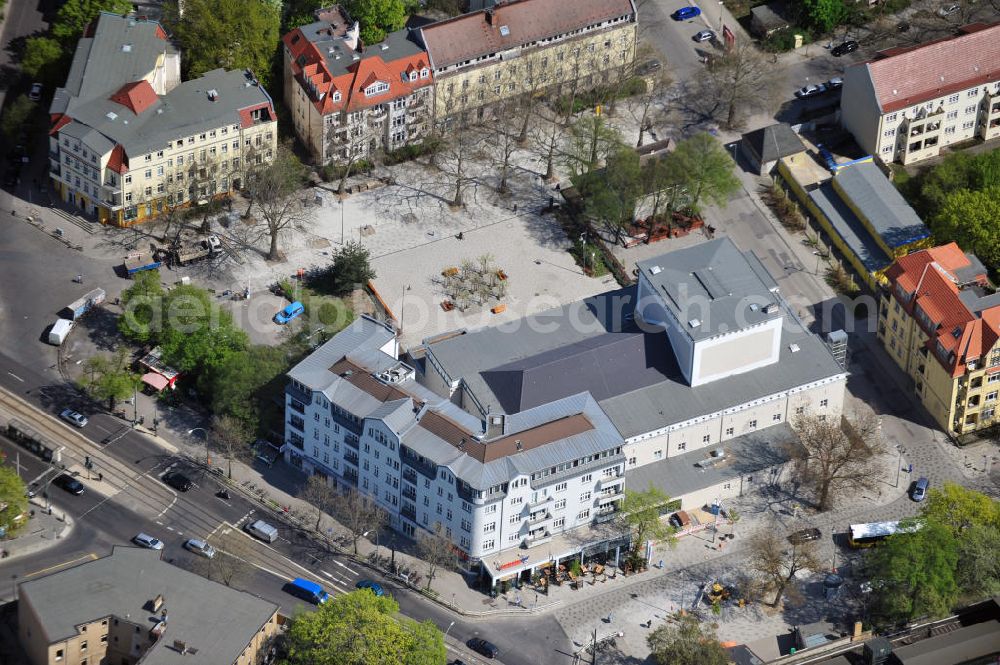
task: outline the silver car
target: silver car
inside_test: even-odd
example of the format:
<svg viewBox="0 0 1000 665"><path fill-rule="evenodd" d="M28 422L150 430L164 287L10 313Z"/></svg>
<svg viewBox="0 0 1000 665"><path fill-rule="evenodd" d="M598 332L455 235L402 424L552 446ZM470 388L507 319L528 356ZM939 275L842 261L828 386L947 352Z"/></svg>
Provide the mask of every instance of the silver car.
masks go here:
<svg viewBox="0 0 1000 665"><path fill-rule="evenodd" d="M153 536L143 533L139 533L132 539L134 543L143 547L155 550L162 550L164 546L163 543Z"/></svg>
<svg viewBox="0 0 1000 665"><path fill-rule="evenodd" d="M60 413L60 417L69 422L77 427L81 428L87 425L89 421L87 417L80 413L70 409L65 409Z"/></svg>
<svg viewBox="0 0 1000 665"><path fill-rule="evenodd" d="M194 553L210 559L214 557L216 550L209 544L206 541L198 539L189 539L184 544L185 548Z"/></svg>

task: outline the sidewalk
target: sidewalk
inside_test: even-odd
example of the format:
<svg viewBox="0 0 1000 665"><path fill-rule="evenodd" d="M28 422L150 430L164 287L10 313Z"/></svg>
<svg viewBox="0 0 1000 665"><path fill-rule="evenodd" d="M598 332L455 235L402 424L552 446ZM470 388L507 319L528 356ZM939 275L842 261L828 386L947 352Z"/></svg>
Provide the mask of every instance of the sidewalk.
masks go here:
<svg viewBox="0 0 1000 665"><path fill-rule="evenodd" d="M71 532L75 525L73 518L64 513L59 507L53 504L51 514L46 508L46 501L39 497L33 497L28 504L31 512L28 523L17 537L2 542L2 548L8 555L1 560L5 563L13 559L26 557L55 545L57 541L65 537Z"/></svg>

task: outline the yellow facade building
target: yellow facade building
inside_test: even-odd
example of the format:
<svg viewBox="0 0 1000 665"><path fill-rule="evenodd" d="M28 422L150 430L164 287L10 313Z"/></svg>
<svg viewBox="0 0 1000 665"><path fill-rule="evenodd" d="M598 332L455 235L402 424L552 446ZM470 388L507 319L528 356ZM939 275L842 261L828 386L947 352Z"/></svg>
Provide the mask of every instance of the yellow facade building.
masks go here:
<svg viewBox="0 0 1000 665"><path fill-rule="evenodd" d="M996 413L1000 389L1000 298L987 279L986 271L975 255L964 253L954 242L947 245L919 251L896 260L886 272L889 287L880 303L877 335L886 351L913 382L914 392L939 425L950 434L959 436L997 424Z"/></svg>

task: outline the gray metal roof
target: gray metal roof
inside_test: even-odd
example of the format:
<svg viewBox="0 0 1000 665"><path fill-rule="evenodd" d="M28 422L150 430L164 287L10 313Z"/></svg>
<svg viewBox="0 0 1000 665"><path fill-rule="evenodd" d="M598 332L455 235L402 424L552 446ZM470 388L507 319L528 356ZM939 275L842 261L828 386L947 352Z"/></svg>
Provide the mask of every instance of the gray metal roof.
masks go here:
<svg viewBox="0 0 1000 665"><path fill-rule="evenodd" d="M297 364L288 372L288 376L314 390L324 390L336 382L339 377L329 370L334 364L352 354L368 350L377 350L391 341L395 336L391 328L367 316L362 316L354 321L348 326Z"/></svg>
<svg viewBox="0 0 1000 665"><path fill-rule="evenodd" d="M274 604L252 595L220 584L160 560L160 553L152 550L119 546L114 548L111 555L20 584L19 593L23 603L28 603L38 617L49 644L78 635L76 626L110 616L131 621L152 628L161 617L146 609L147 603L162 593L168 618L165 636L152 645L142 661L143 665L175 665L197 663L234 663L256 634L279 608ZM170 647L176 639L197 650L197 660Z"/></svg>
<svg viewBox="0 0 1000 665"><path fill-rule="evenodd" d="M678 497L735 478L757 472L788 461L795 446L801 446L798 436L789 424L784 422L759 431L736 437L719 446L700 449L627 470L625 485L627 490L644 491L651 485L672 497ZM704 467L695 465L712 457L710 451L720 447L724 449L724 458ZM755 479L755 484L764 483L762 479Z"/></svg>
<svg viewBox="0 0 1000 665"><path fill-rule="evenodd" d="M75 124L82 124L93 128L123 146L131 157L135 157L166 147L167 143L180 138L221 127L241 124L239 110L272 101L264 89L253 83L254 79L248 72L217 69L206 73L200 78L183 82L155 101L138 116L128 108L111 100L109 96L129 81L124 81L106 96L71 100L67 109ZM209 90L217 93L214 102L208 95Z"/></svg>
<svg viewBox="0 0 1000 665"><path fill-rule="evenodd" d="M854 205L869 221L875 231L890 248L897 248L931 236L930 232L917 215L878 167L873 162L862 162L839 170L833 179Z"/></svg>
<svg viewBox="0 0 1000 665"><path fill-rule="evenodd" d="M703 339L753 326L781 316L776 312L768 312L766 306L777 302L775 282L759 264L752 252L741 252L728 236L637 262L639 270L652 286L661 301L668 307L690 337L695 340Z"/></svg>
<svg viewBox="0 0 1000 665"><path fill-rule="evenodd" d="M744 134L742 139L758 156L761 162L769 162L805 151L805 147L801 139L787 123L778 123Z"/></svg>
<svg viewBox="0 0 1000 665"><path fill-rule="evenodd" d="M886 268L891 261L847 203L846 204L834 189L832 182L828 180L809 193L810 198L828 220L837 234L871 273Z"/></svg>
<svg viewBox="0 0 1000 665"><path fill-rule="evenodd" d="M357 61L377 56L386 62L422 53L424 49L415 41L415 37L408 28L388 33L383 41L372 45L366 45L361 52L351 49L342 36L330 33L330 24L325 21L317 21L299 28L304 37L314 44L323 57L332 75L336 77L350 72Z"/></svg>
<svg viewBox="0 0 1000 665"><path fill-rule="evenodd" d="M383 403L377 408L365 417L380 420L385 423L390 430L398 434L404 431L417 422L413 408L413 403L411 399L401 399Z"/></svg>

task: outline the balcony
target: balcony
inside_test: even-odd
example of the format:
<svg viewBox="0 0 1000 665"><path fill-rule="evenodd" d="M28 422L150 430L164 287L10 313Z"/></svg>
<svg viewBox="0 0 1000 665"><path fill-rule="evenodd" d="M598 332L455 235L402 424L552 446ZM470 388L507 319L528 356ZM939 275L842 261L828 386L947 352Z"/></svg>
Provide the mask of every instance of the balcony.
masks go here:
<svg viewBox="0 0 1000 665"><path fill-rule="evenodd" d="M288 420L288 424L292 427L296 429L300 432L304 432L304 422L303 418L294 415L290 415Z"/></svg>
<svg viewBox="0 0 1000 665"><path fill-rule="evenodd" d="M597 502L600 507L622 499L625 497L624 492L621 486L619 486L613 489L601 492L597 497Z"/></svg>
<svg viewBox="0 0 1000 665"><path fill-rule="evenodd" d="M615 519L619 511L612 506L608 509L604 509L600 510L595 513L594 522L600 524L609 522Z"/></svg>
<svg viewBox="0 0 1000 665"><path fill-rule="evenodd" d="M529 534L524 540L524 542L527 547L531 547L550 542L552 538L552 534L546 529L540 529Z"/></svg>
<svg viewBox="0 0 1000 665"><path fill-rule="evenodd" d="M400 511L400 515L412 521L416 522L416 515L415 508L408 506L403 506Z"/></svg>
<svg viewBox="0 0 1000 665"><path fill-rule="evenodd" d="M550 502L554 501L554 497L551 495L547 495L539 497L535 500L527 502L527 506L532 509L542 506Z"/></svg>
<svg viewBox="0 0 1000 665"><path fill-rule="evenodd" d="M347 451L344 456L344 461L349 463L357 467L359 464L359 456L355 453Z"/></svg>
<svg viewBox="0 0 1000 665"><path fill-rule="evenodd" d="M312 402L312 394L298 388L290 382L286 386L285 391L287 395L302 404L308 404Z"/></svg>
<svg viewBox="0 0 1000 665"><path fill-rule="evenodd" d="M359 450L359 437L353 434L347 433L344 438L344 441L347 446L355 450Z"/></svg>
<svg viewBox="0 0 1000 665"><path fill-rule="evenodd" d="M407 499L411 501L416 501L416 490L412 487L404 487L401 493L403 498Z"/></svg>
<svg viewBox="0 0 1000 665"><path fill-rule="evenodd" d="M543 510L541 511L535 512L530 515L528 521L529 527L535 527L550 521L554 518L548 510Z"/></svg>
<svg viewBox="0 0 1000 665"><path fill-rule="evenodd" d="M417 473L412 469L408 468L403 470L402 475L402 479L414 485L418 484L417 483Z"/></svg>
<svg viewBox="0 0 1000 665"><path fill-rule="evenodd" d="M343 478L345 482L351 485L356 488L358 485L358 477L357 473L355 473L344 471Z"/></svg>
<svg viewBox="0 0 1000 665"><path fill-rule="evenodd" d="M289 401L288 406L291 409L301 414L304 414L304 404L294 398Z"/></svg>

